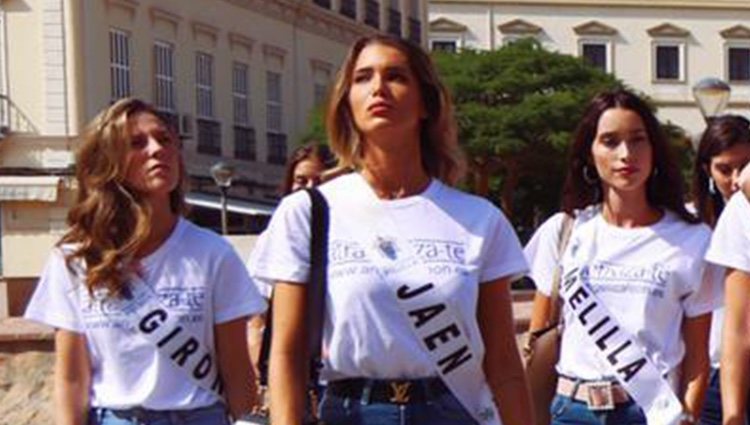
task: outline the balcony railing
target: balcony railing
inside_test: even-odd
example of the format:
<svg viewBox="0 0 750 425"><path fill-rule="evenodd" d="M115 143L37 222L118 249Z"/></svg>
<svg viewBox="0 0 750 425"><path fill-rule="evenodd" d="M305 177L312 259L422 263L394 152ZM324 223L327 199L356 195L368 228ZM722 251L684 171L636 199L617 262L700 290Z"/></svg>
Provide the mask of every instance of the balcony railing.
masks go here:
<svg viewBox="0 0 750 425"><path fill-rule="evenodd" d="M196 120L197 122L197 151L202 154L217 155L221 155L221 126L219 122L213 120L200 118Z"/></svg>
<svg viewBox="0 0 750 425"><path fill-rule="evenodd" d="M256 161L255 131L253 128L241 126L234 126L234 150L235 158L239 159Z"/></svg>
<svg viewBox="0 0 750 425"><path fill-rule="evenodd" d="M286 134L269 132L268 131L267 136L268 149L267 154L267 162L271 164L284 165L286 162L287 157Z"/></svg>
<svg viewBox="0 0 750 425"><path fill-rule="evenodd" d="M401 37L401 13L397 9L389 8L388 11L388 21L387 32L392 35L397 37Z"/></svg>
<svg viewBox="0 0 750 425"><path fill-rule="evenodd" d="M378 1L374 0L365 0L365 14L364 23L374 28L379 29L380 25L380 21L379 5Z"/></svg>
<svg viewBox="0 0 750 425"><path fill-rule="evenodd" d="M410 41L416 44L421 44L421 21L417 19L413 18L408 18L409 33L409 37L408 35Z"/></svg>
<svg viewBox="0 0 750 425"><path fill-rule="evenodd" d="M340 7L339 11L341 15L346 16L352 19L356 19L356 0L341 0Z"/></svg>
<svg viewBox="0 0 750 425"><path fill-rule="evenodd" d="M0 93L0 136L10 132L27 133L38 134L39 130L25 113L6 95Z"/></svg>

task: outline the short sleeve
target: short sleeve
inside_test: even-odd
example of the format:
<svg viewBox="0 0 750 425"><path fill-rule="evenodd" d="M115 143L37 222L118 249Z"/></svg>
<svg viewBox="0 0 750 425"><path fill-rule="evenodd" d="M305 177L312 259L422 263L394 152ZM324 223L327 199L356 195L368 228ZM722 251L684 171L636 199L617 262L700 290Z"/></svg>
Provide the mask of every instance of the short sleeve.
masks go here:
<svg viewBox="0 0 750 425"><path fill-rule="evenodd" d="M249 275L252 276L252 271L253 265L256 261L254 257L258 252L262 252L264 250L263 245L267 239L267 232L263 232L257 238L254 246L249 255L246 265ZM272 285L262 279L251 278L252 281L259 293L267 300L271 298L272 290Z"/></svg>
<svg viewBox="0 0 750 425"><path fill-rule="evenodd" d="M750 273L750 203L740 190L728 202L720 216L713 234L709 248L706 254L706 260L712 263Z"/></svg>
<svg viewBox="0 0 750 425"><path fill-rule="evenodd" d="M723 282L724 268L715 264L702 261L695 262L704 264L701 280L695 289L690 295L686 296L682 303L687 317L696 317L710 312L721 306L723 298Z"/></svg>
<svg viewBox="0 0 750 425"><path fill-rule="evenodd" d="M553 216L543 223L537 230L524 248L524 253L529 265L530 270L529 275L534 282L538 291L548 296L552 293L552 282L556 268L559 267L560 259L560 254L558 248L560 234L564 217L564 213L558 213Z"/></svg>
<svg viewBox="0 0 750 425"><path fill-rule="evenodd" d="M237 254L228 244L219 259L216 274L213 278L213 292L214 322L218 324L230 321L240 317L264 312L267 306L265 301L251 280L246 268Z"/></svg>
<svg viewBox="0 0 750 425"><path fill-rule="evenodd" d="M250 258L248 266L253 278L257 280L256 285L265 284L269 285L277 281L300 283L306 283L309 277L310 261L310 232L311 202L309 196L305 191L298 191L283 199L276 210L260 242L255 248Z"/></svg>
<svg viewBox="0 0 750 425"><path fill-rule="evenodd" d="M84 289L73 282L75 280L67 266L62 250L56 247L51 253L40 276L37 286L30 300L23 317L54 327L80 333L84 331L81 315L79 299L77 289Z"/></svg>
<svg viewBox="0 0 750 425"><path fill-rule="evenodd" d="M522 276L527 272L528 268L520 243L514 230L504 215L500 211L493 207L493 211L495 214L494 226L490 229L489 235L489 239L484 252L484 256L483 267L480 273L480 282L489 282L497 279L509 277L513 280Z"/></svg>

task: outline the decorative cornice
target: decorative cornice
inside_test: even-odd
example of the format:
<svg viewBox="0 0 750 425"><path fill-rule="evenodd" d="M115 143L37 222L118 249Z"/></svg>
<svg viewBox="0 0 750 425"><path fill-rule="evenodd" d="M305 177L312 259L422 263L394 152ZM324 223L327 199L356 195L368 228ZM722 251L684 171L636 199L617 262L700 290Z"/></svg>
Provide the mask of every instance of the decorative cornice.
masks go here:
<svg viewBox="0 0 750 425"><path fill-rule="evenodd" d="M459 23L447 18L442 17L429 22L429 31L434 32L438 32L461 33L467 31L467 26Z"/></svg>
<svg viewBox="0 0 750 425"><path fill-rule="evenodd" d="M176 14L160 8L152 6L149 10L150 17L153 25L156 21L162 21L172 25L176 31L182 19L182 17Z"/></svg>
<svg viewBox="0 0 750 425"><path fill-rule="evenodd" d="M308 1L296 2L292 0L223 0L253 13L261 14L272 19L277 19L289 24L298 26L298 28L334 41L348 45L361 36L376 34L376 30L364 24L343 16L331 10L326 10Z"/></svg>
<svg viewBox="0 0 750 425"><path fill-rule="evenodd" d="M619 32L614 28L595 20L593 20L577 26L573 28L574 32L578 35L585 35L608 36L614 36Z"/></svg>
<svg viewBox="0 0 750 425"><path fill-rule="evenodd" d="M135 0L106 0L108 8L115 7L124 10L130 14L131 19L134 17L139 6L139 1Z"/></svg>
<svg viewBox="0 0 750 425"><path fill-rule="evenodd" d="M254 44L254 40L248 37L238 33L230 31L228 34L228 39L230 48L243 48L246 50L248 55L252 55L252 48Z"/></svg>
<svg viewBox="0 0 750 425"><path fill-rule="evenodd" d="M310 61L311 68L314 70L320 70L326 72L330 74L331 73L333 69L333 65L325 61L313 58Z"/></svg>
<svg viewBox="0 0 750 425"><path fill-rule="evenodd" d="M672 24L668 23L664 23L662 24L651 28L647 30L648 34L653 37L687 37L690 35L690 31Z"/></svg>
<svg viewBox="0 0 750 425"><path fill-rule="evenodd" d="M593 7L610 9L621 7L648 9L664 9L675 8L679 10L690 9L725 10L750 10L750 2L743 0L629 0L430 0L431 4L488 4L515 6L570 7Z"/></svg>
<svg viewBox="0 0 750 425"><path fill-rule="evenodd" d="M533 24L522 19L514 19L498 26L499 31L504 34L532 35L537 35L542 32L542 28L539 26Z"/></svg>
<svg viewBox="0 0 750 425"><path fill-rule="evenodd" d="M213 43L216 44L219 32L220 32L219 28L209 24L197 21L192 21L192 25L193 37L196 38L201 34L207 36L212 39Z"/></svg>
<svg viewBox="0 0 750 425"><path fill-rule="evenodd" d="M720 33L723 38L728 39L744 39L742 40L750 39L750 28L743 25L739 24L721 31Z"/></svg>
<svg viewBox="0 0 750 425"><path fill-rule="evenodd" d="M262 44L262 50L264 57L270 56L274 56L278 57L282 59L287 55L287 50L277 46L266 43Z"/></svg>

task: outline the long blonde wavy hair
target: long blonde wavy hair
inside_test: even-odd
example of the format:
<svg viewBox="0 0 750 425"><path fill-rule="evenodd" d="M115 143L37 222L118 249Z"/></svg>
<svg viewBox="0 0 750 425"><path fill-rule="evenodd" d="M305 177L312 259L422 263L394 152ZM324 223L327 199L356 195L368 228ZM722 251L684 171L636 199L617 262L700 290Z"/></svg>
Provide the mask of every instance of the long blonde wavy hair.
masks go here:
<svg viewBox="0 0 750 425"><path fill-rule="evenodd" d="M150 235L152 226L152 208L144 197L128 186L125 178L128 154L131 142L131 119L139 113L149 113L159 118L171 132L162 115L151 105L135 98L126 98L118 101L98 114L87 127L82 144L76 155L76 180L78 184L77 198L67 217L69 229L57 244L73 244L74 249L65 255L69 269L74 270L73 263L81 260L85 266L85 285L91 295L95 289L105 288L107 297L120 297L129 278L135 270L137 255ZM185 174L183 161L180 157L180 177L178 186L170 194L170 208L177 215L185 212Z"/></svg>
<svg viewBox="0 0 750 425"><path fill-rule="evenodd" d="M396 48L407 57L412 72L418 82L427 117L422 122L420 130L420 143L423 166L427 174L452 186L462 178L466 168L465 159L457 141L457 129L452 100L447 90L440 80L432 60L419 46L405 40L386 35L365 36L357 40L350 49L339 71L327 106L326 125L331 147L339 159L340 165L346 167L361 168L362 155L361 136L355 124L349 102L349 92L357 59L364 48L372 44L378 44Z"/></svg>

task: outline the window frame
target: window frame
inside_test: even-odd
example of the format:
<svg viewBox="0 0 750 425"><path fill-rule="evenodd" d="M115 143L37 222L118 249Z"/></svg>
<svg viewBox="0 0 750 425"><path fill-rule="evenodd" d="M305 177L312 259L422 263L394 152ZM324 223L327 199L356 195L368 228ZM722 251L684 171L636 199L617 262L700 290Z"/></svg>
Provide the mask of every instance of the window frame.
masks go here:
<svg viewBox="0 0 750 425"><path fill-rule="evenodd" d="M586 37L581 37L578 41L578 57L585 61L584 52L585 45L604 45L605 49L605 67L604 72L610 74L614 74L614 44L612 40L608 38Z"/></svg>
<svg viewBox="0 0 750 425"><path fill-rule="evenodd" d="M214 85L215 79L214 56L208 53L200 51L195 51L195 78L196 100L196 118L201 118L211 120L215 120L215 112ZM202 71L208 71L208 75L204 76ZM204 63L201 63L201 59L208 60ZM201 68L203 64L207 67L205 69ZM206 101L205 109L202 101Z"/></svg>
<svg viewBox="0 0 750 425"><path fill-rule="evenodd" d="M746 49L750 55L750 40L731 40L724 43L724 73L725 81L732 85L750 85L750 71L748 73L748 79L744 80L734 80L730 79L730 54L729 56L730 49ZM750 69L750 57L747 64L749 71Z"/></svg>
<svg viewBox="0 0 750 425"><path fill-rule="evenodd" d="M651 71L652 83L657 84L685 84L687 80L687 48L686 41L682 39L659 38L652 41L651 52ZM676 79L668 78L659 78L657 74L658 68L658 47L678 47L678 75Z"/></svg>
<svg viewBox="0 0 750 425"><path fill-rule="evenodd" d="M175 113L177 109L177 99L175 71L175 44L161 40L155 40L153 46L153 64L154 86L154 106L159 110L171 113ZM159 94L163 87L166 99L166 103L162 103ZM162 59L167 63L166 70L160 68L160 59ZM168 53L167 58L158 56L161 48L161 53Z"/></svg>
<svg viewBox="0 0 750 425"><path fill-rule="evenodd" d="M122 98L132 96L132 67L131 63L132 41L132 36L131 32L118 28L110 27L108 32L109 42L110 95L110 100L114 102ZM124 47L124 51L120 49Z"/></svg>

